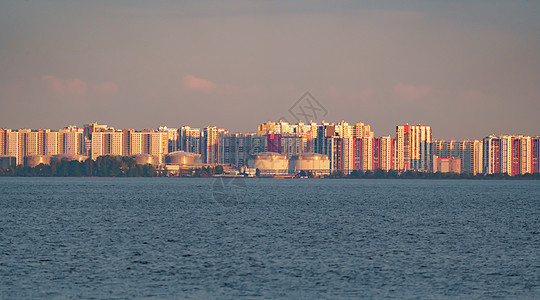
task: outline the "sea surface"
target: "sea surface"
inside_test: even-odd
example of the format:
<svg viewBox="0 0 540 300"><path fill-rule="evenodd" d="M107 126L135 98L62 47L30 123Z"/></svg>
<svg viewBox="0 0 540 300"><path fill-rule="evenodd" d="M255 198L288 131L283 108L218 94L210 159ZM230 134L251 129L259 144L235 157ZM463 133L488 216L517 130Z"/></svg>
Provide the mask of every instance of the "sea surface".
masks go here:
<svg viewBox="0 0 540 300"><path fill-rule="evenodd" d="M0 299L80 299L204 299L277 298L300 299L414 298L481 298L538 299L540 292L540 181L422 180L243 179L145 178L0 178Z"/></svg>

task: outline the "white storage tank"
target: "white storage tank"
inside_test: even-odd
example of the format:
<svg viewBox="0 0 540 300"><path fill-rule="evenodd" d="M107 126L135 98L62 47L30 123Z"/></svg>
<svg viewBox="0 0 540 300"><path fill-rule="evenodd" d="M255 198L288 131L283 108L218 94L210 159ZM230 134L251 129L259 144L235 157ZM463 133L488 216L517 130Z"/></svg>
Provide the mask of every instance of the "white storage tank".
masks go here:
<svg viewBox="0 0 540 300"><path fill-rule="evenodd" d="M26 165L29 167L33 168L41 164L48 165L50 165L51 160L51 156L41 155L32 155L27 157L26 158Z"/></svg>
<svg viewBox="0 0 540 300"><path fill-rule="evenodd" d="M84 161L89 158L87 156L70 154L58 154L53 156L52 155L52 159L58 159L71 161L75 160L80 162Z"/></svg>
<svg viewBox="0 0 540 300"><path fill-rule="evenodd" d="M193 166L196 164L200 164L201 162L201 156L202 155L193 153L181 151L175 151L175 152L168 153L166 163L171 164L178 165L183 167L186 166Z"/></svg>
<svg viewBox="0 0 540 300"><path fill-rule="evenodd" d="M291 172L297 173L301 171L311 172L315 175L326 174L330 172L330 161L327 155L314 153L304 153L299 155L292 157L290 167Z"/></svg>
<svg viewBox="0 0 540 300"><path fill-rule="evenodd" d="M133 155L132 157L138 165L139 164L144 165L149 164L153 166L157 166L160 164L160 160L158 156L147 154L136 154L138 155Z"/></svg>
<svg viewBox="0 0 540 300"><path fill-rule="evenodd" d="M253 169L259 169L261 175L271 175L288 174L288 167L289 161L286 154L281 154L273 152L263 152L265 153L260 153L256 155L253 161Z"/></svg>

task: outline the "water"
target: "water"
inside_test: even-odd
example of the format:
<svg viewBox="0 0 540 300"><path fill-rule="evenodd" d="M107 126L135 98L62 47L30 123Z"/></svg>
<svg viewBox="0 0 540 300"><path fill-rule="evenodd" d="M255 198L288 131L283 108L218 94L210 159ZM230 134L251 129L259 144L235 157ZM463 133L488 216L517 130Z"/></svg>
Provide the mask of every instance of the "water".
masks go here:
<svg viewBox="0 0 540 300"><path fill-rule="evenodd" d="M534 298L540 296L540 181L392 180L308 180L248 179L216 193L215 179L117 178L0 178L0 299L52 298L158 298L217 298L224 299L253 298L495 298ZM224 201L220 197L236 191L239 196Z"/></svg>

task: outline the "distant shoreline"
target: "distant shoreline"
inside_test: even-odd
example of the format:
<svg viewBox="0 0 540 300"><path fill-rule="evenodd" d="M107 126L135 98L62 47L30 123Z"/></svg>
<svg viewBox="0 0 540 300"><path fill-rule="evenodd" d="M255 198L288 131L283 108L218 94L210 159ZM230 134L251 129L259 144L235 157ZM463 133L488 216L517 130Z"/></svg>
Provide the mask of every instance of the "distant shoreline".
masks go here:
<svg viewBox="0 0 540 300"><path fill-rule="evenodd" d="M173 176L49 176L37 176L15 175L1 175L0 178L135 178L176 179L215 179L219 178L236 179L276 179L299 180L489 180L513 180L511 181L520 180L540 180L540 173L536 173L529 176L480 176L462 177L458 176L452 177L409 177L405 176L391 177L351 177L347 176L343 177L319 177L309 178L289 177L275 176L277 177L267 176L256 177L234 176Z"/></svg>

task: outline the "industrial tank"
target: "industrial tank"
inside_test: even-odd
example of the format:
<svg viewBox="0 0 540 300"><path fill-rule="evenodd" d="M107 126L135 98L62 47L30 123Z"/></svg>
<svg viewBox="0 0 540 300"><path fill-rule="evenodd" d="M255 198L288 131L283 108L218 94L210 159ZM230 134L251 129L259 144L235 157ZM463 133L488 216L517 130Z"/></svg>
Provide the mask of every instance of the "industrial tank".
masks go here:
<svg viewBox="0 0 540 300"><path fill-rule="evenodd" d="M132 157L138 165L139 164L144 165L149 164L154 166L158 166L160 163L160 159L158 156L147 154L136 154L138 155L133 155Z"/></svg>
<svg viewBox="0 0 540 300"><path fill-rule="evenodd" d="M324 173L329 172L330 168L330 161L327 155L314 153L305 153L298 155L291 158L290 170L296 173L303 171L310 171L314 173Z"/></svg>
<svg viewBox="0 0 540 300"><path fill-rule="evenodd" d="M52 155L52 159L58 159L71 161L75 160L80 162L84 161L89 158L87 156L72 154L58 154L53 156Z"/></svg>
<svg viewBox="0 0 540 300"><path fill-rule="evenodd" d="M51 160L51 156L41 155L32 155L27 157L26 158L26 165L29 167L33 168L41 164L48 165L50 165Z"/></svg>
<svg viewBox="0 0 540 300"><path fill-rule="evenodd" d="M288 166L289 162L287 157L285 154L281 154L272 152L263 152L265 153L260 153L255 156L253 164L253 168L260 170L261 174L265 175L288 174Z"/></svg>
<svg viewBox="0 0 540 300"><path fill-rule="evenodd" d="M171 164L183 166L192 166L201 162L201 156L202 155L193 153L181 151L178 151L170 153L167 156L167 160L166 160L168 164Z"/></svg>

